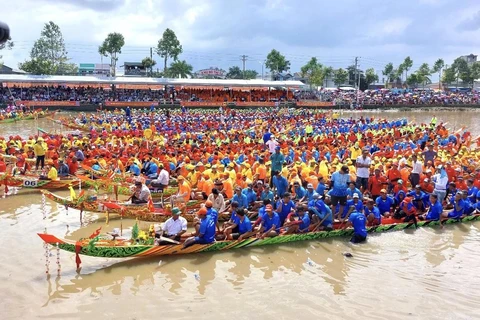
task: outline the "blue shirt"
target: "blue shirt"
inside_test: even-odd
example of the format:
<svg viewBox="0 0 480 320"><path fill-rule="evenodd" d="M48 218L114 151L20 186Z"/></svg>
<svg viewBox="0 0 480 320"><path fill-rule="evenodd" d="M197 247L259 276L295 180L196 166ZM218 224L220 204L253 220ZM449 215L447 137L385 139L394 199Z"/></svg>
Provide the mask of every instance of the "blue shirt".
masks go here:
<svg viewBox="0 0 480 320"><path fill-rule="evenodd" d="M350 207L354 206L355 209L354 210L358 212L363 212L364 208L363 202L359 200L356 204L355 204L353 199L349 200L348 199L346 207L349 209L350 209Z"/></svg>
<svg viewBox="0 0 480 320"><path fill-rule="evenodd" d="M277 195L281 197L286 193L288 186L288 182L286 178L282 176L279 177L275 176L274 176L272 180L274 187L275 185Z"/></svg>
<svg viewBox="0 0 480 320"><path fill-rule="evenodd" d="M214 221L216 224L218 221L218 213L216 209L212 208L208 208L207 211L207 216L211 217Z"/></svg>
<svg viewBox="0 0 480 320"><path fill-rule="evenodd" d="M129 171L135 175L135 176L139 176L141 172L140 168L136 164L132 164L130 167Z"/></svg>
<svg viewBox="0 0 480 320"><path fill-rule="evenodd" d="M348 221L352 223L354 231L354 234L364 237L368 236L367 235L366 224L365 214L355 211L350 214L349 219Z"/></svg>
<svg viewBox="0 0 480 320"><path fill-rule="evenodd" d="M469 198L471 202L474 203L476 202L476 198L479 191L475 186L470 187L472 188L468 188L468 200Z"/></svg>
<svg viewBox="0 0 480 320"><path fill-rule="evenodd" d="M306 229L305 233L307 230L308 232L308 228L310 225L311 221L308 213L305 213L301 219L299 220L303 221L299 224L299 230L303 230Z"/></svg>
<svg viewBox="0 0 480 320"><path fill-rule="evenodd" d="M295 205L293 201L291 199L288 203L284 203L284 201L283 200L279 200L277 203L277 207L278 209L281 205L282 208L280 213L277 212L280 218L281 225L283 225L284 222L289 213L295 208Z"/></svg>
<svg viewBox="0 0 480 320"><path fill-rule="evenodd" d="M330 207L325 204L322 200L318 199L316 201L314 200L308 203L308 207L310 211L311 210L322 220L325 218L324 224L327 225L327 224L331 224L333 221L332 211L331 211ZM327 218L324 217L328 214Z"/></svg>
<svg viewBox="0 0 480 320"><path fill-rule="evenodd" d="M270 216L267 214L264 215L262 219L262 223L265 232L271 229L274 224L275 226L275 230L279 230L281 226L280 223L280 219L278 213L274 212L273 213L272 217L268 217Z"/></svg>
<svg viewBox="0 0 480 320"><path fill-rule="evenodd" d="M310 191L309 192L307 188L306 197L307 195L307 201L309 202L314 200L313 196L317 193L314 190Z"/></svg>
<svg viewBox="0 0 480 320"><path fill-rule="evenodd" d="M239 233L242 234L249 232L252 230L252 226L250 221L248 217L246 216L245 215L243 221L241 221L239 216L235 216L234 222L238 227Z"/></svg>
<svg viewBox="0 0 480 320"><path fill-rule="evenodd" d="M236 192L231 200L234 201L238 203L239 204L239 208L248 208L248 203L247 196L244 194L242 193L239 197Z"/></svg>
<svg viewBox="0 0 480 320"><path fill-rule="evenodd" d="M275 152L270 156L271 166L271 170L274 171L282 171L284 160L285 162L285 158L283 154L279 152Z"/></svg>
<svg viewBox="0 0 480 320"><path fill-rule="evenodd" d="M376 204L382 215L385 213L390 212L390 208L394 205L394 201L391 197L387 196L384 200L381 196L376 198Z"/></svg>
<svg viewBox="0 0 480 320"><path fill-rule="evenodd" d="M216 231L215 228L215 224L214 220L207 216L203 219L201 221L199 232L199 238L204 240L207 243L212 243L214 240Z"/></svg>
<svg viewBox="0 0 480 320"><path fill-rule="evenodd" d="M364 209L365 216L367 216L371 214L372 213L375 219L377 219L381 224L381 220L382 216L379 209L377 209L379 208L374 206L371 211L366 205Z"/></svg>
<svg viewBox="0 0 480 320"><path fill-rule="evenodd" d="M156 163L152 162L151 162L147 170L146 175L150 178L156 178L157 176L158 167Z"/></svg>
<svg viewBox="0 0 480 320"><path fill-rule="evenodd" d="M454 202L453 205L453 211L448 214L448 217L451 218L457 219L461 217L465 212L465 201L462 199L461 198L458 202L459 210L457 210L457 202Z"/></svg>
<svg viewBox="0 0 480 320"><path fill-rule="evenodd" d="M302 186L297 187L299 188L295 188L295 192L296 198L294 199L299 200L306 196L307 192Z"/></svg>
<svg viewBox="0 0 480 320"><path fill-rule="evenodd" d="M361 200L363 199L363 195L359 189L357 188L353 188L355 189L348 188L347 191L347 196L350 196L352 199L354 194L358 194L359 195L359 199Z"/></svg>
<svg viewBox="0 0 480 320"><path fill-rule="evenodd" d="M260 200L264 201L262 200L269 199L272 203L274 199L274 195L272 191L270 189L268 192L265 190L264 191L263 190L261 194L261 198Z"/></svg>
<svg viewBox="0 0 480 320"><path fill-rule="evenodd" d="M102 170L101 166L98 164L94 164L92 167L92 169L98 171Z"/></svg>
<svg viewBox="0 0 480 320"><path fill-rule="evenodd" d="M69 168L67 164L64 163L60 165L58 172L58 176L63 177L65 177L69 175Z"/></svg>
<svg viewBox="0 0 480 320"><path fill-rule="evenodd" d="M242 190L242 193L247 197L247 201L249 204L256 201L257 199L257 195L255 191L252 189L246 188Z"/></svg>
<svg viewBox="0 0 480 320"><path fill-rule="evenodd" d="M325 188L326 190L326 185L324 183L320 183L317 185L316 192L317 193L322 197L324 196Z"/></svg>
<svg viewBox="0 0 480 320"><path fill-rule="evenodd" d="M426 216L426 220L439 220L443 209L442 205L438 202L440 201L436 201L434 205L433 203L430 207Z"/></svg>
<svg viewBox="0 0 480 320"><path fill-rule="evenodd" d="M339 197L343 197L347 196L347 194L348 184L350 180L350 176L347 174L340 174L340 172L334 172L332 175L331 180L333 184L333 187L331 195L334 196Z"/></svg>
<svg viewBox="0 0 480 320"><path fill-rule="evenodd" d="M259 209L258 214L258 218L262 219L266 212L265 208L266 210L265 206L263 206Z"/></svg>

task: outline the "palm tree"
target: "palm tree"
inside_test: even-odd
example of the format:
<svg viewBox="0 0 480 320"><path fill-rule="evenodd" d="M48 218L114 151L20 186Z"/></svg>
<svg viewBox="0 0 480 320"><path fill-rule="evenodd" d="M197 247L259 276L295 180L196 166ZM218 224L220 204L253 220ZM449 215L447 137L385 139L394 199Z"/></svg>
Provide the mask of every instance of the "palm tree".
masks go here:
<svg viewBox="0 0 480 320"><path fill-rule="evenodd" d="M180 61L179 59L179 61L175 61L171 63L170 67L167 70L167 75L170 77L174 77L187 78L188 76L192 76L193 67L184 60Z"/></svg>

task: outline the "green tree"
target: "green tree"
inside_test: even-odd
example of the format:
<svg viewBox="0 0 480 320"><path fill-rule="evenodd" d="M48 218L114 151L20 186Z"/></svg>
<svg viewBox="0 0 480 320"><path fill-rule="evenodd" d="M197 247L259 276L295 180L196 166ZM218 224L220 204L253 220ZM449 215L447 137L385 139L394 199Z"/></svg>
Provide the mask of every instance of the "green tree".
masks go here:
<svg viewBox="0 0 480 320"><path fill-rule="evenodd" d="M226 75L226 78L231 79L242 79L243 77L243 73L241 69L237 66L232 66L234 67L230 67Z"/></svg>
<svg viewBox="0 0 480 320"><path fill-rule="evenodd" d="M46 23L41 32L40 38L35 42L30 53L30 57L31 59L19 64L19 68L27 72L35 74L53 74L76 73L77 69L76 65L68 63L67 51L66 50L64 40L59 26L51 21Z"/></svg>
<svg viewBox="0 0 480 320"><path fill-rule="evenodd" d="M256 78L258 74L258 72L254 70L245 70L244 75L244 79L256 79Z"/></svg>
<svg viewBox="0 0 480 320"><path fill-rule="evenodd" d="M267 56L267 58L265 64L266 68L270 70L272 74L275 72L281 73L281 72L289 70L290 66L290 61L286 60L285 56L284 56L278 51L274 49L272 49L270 53Z"/></svg>
<svg viewBox="0 0 480 320"><path fill-rule="evenodd" d="M308 63L301 67L301 71L302 77L304 77L309 80L308 81L310 85L311 89L314 85L315 87L322 86L325 76L325 70L324 66L320 63L319 63L315 57L312 57Z"/></svg>
<svg viewBox="0 0 480 320"><path fill-rule="evenodd" d="M149 57L145 57L141 62L143 67L150 71L149 72L150 76L152 75L153 71L153 66L157 65L156 64L156 61Z"/></svg>
<svg viewBox="0 0 480 320"><path fill-rule="evenodd" d="M182 78L187 78L188 76L192 76L193 67L184 60L180 61L175 61L171 63L169 68L167 70L166 74L168 77L177 78L177 77Z"/></svg>
<svg viewBox="0 0 480 320"><path fill-rule="evenodd" d="M459 79L467 79L468 81L468 75L467 77L469 66L468 68L468 64L463 58L459 57L454 60L452 67L455 73L456 85L457 89L459 84Z"/></svg>
<svg viewBox="0 0 480 320"><path fill-rule="evenodd" d="M10 40L8 40L8 41L2 44L0 44L0 51L5 49L7 50L11 50L14 46L14 42ZM3 64L3 62L1 60L3 57L4 56L0 55L0 68Z"/></svg>
<svg viewBox="0 0 480 320"><path fill-rule="evenodd" d="M426 84L431 82L430 79L431 71L429 67L428 63L423 63L419 68L416 73L418 81L419 84L420 82L423 86L423 88Z"/></svg>
<svg viewBox="0 0 480 320"><path fill-rule="evenodd" d="M411 87L416 87L419 82L418 78L416 73L411 73L406 80L406 83Z"/></svg>
<svg viewBox="0 0 480 320"><path fill-rule="evenodd" d="M408 72L411 68L413 66L413 62L409 55L403 60L405 61L401 64L402 66L403 71L405 71L405 79L409 78L408 77Z"/></svg>
<svg viewBox="0 0 480 320"><path fill-rule="evenodd" d="M439 75L439 88L441 88L442 71L445 65L444 60L442 59L437 59L432 68L432 73L438 73Z"/></svg>
<svg viewBox="0 0 480 320"><path fill-rule="evenodd" d="M386 76L386 82L393 82L394 80L394 68L392 63L388 63L385 67L383 71L382 72L383 75Z"/></svg>
<svg viewBox="0 0 480 320"><path fill-rule="evenodd" d="M480 62L475 62L471 65L470 70L471 68L471 80L470 84L472 87L473 89L475 80L479 79L480 77Z"/></svg>
<svg viewBox="0 0 480 320"><path fill-rule="evenodd" d="M348 72L345 70L341 68L334 72L334 84L338 86L344 84L348 81Z"/></svg>
<svg viewBox="0 0 480 320"><path fill-rule="evenodd" d="M333 77L334 73L334 71L332 67L326 67L326 69L325 67L323 71L324 77L324 81L328 78L329 78ZM326 83L323 85L326 86Z"/></svg>
<svg viewBox="0 0 480 320"><path fill-rule="evenodd" d="M450 67L445 69L443 73L442 80L441 78L442 83L447 84L447 86L456 81L456 71L454 67L452 66Z"/></svg>
<svg viewBox="0 0 480 320"><path fill-rule="evenodd" d="M164 59L164 73L167 69L167 62L168 58L172 58L175 62L177 60L179 55L184 51L174 31L168 28L164 32L161 39L159 39L156 50L157 54Z"/></svg>
<svg viewBox="0 0 480 320"><path fill-rule="evenodd" d="M371 84L379 81L379 77L378 76L373 68L370 68L365 71L365 81L367 85L367 87Z"/></svg>
<svg viewBox="0 0 480 320"><path fill-rule="evenodd" d="M123 35L119 33L113 32L115 33L110 33L99 48L98 50L100 54L106 57L110 56L111 64L110 63L111 69L111 76L116 76L116 64L118 60L118 56L121 52L122 47L124 46L125 42Z"/></svg>

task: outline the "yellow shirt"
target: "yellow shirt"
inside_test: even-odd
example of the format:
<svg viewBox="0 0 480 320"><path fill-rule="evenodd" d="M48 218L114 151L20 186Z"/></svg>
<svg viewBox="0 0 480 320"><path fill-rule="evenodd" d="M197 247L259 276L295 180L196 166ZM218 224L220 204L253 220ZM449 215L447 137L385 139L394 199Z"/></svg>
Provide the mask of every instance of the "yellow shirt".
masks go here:
<svg viewBox="0 0 480 320"><path fill-rule="evenodd" d="M41 143L36 143L34 146L34 152L36 156L44 156L45 154L45 150Z"/></svg>
<svg viewBox="0 0 480 320"><path fill-rule="evenodd" d="M47 175L47 178L51 180L57 180L58 178L58 173L55 167L53 166L52 166Z"/></svg>

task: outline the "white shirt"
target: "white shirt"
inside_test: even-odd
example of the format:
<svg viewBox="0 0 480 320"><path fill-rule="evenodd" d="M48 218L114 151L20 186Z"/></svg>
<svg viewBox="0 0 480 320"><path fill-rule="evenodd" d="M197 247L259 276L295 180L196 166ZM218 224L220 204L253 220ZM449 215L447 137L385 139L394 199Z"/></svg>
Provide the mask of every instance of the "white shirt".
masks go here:
<svg viewBox="0 0 480 320"><path fill-rule="evenodd" d="M169 172L164 169L162 169L159 174L158 178L155 180L159 183L167 186L169 183Z"/></svg>
<svg viewBox="0 0 480 320"><path fill-rule="evenodd" d="M209 195L207 200L208 200L212 201L213 204L213 208L219 213L221 213L225 211L225 203L224 198L222 194L219 194L215 200L214 195L213 193Z"/></svg>
<svg viewBox="0 0 480 320"><path fill-rule="evenodd" d="M446 189L448 181L448 177L447 175L443 178L440 177L440 174L435 174L432 178L433 182L434 180L435 185L434 189L438 191L446 191Z"/></svg>
<svg viewBox="0 0 480 320"><path fill-rule="evenodd" d="M423 164L421 162L417 160L417 161L413 163L412 173L415 173L420 175L421 173L422 175L423 169Z"/></svg>
<svg viewBox="0 0 480 320"><path fill-rule="evenodd" d="M272 139L270 139L270 140L266 142L266 144L269 148L270 153L274 153L276 148L279 144L276 140Z"/></svg>
<svg viewBox="0 0 480 320"><path fill-rule="evenodd" d="M186 219L180 216L179 216L177 220L175 220L171 217L163 224L162 229L164 231L169 235L175 235L181 232L182 231L187 230L187 223Z"/></svg>
<svg viewBox="0 0 480 320"><path fill-rule="evenodd" d="M356 172L357 177L364 178L369 178L370 174L370 172L369 167L361 167L363 168L357 167ZM372 161L370 157L367 156L364 160L363 155L359 155L361 156L357 157L356 162L357 164L366 165L370 166Z"/></svg>

